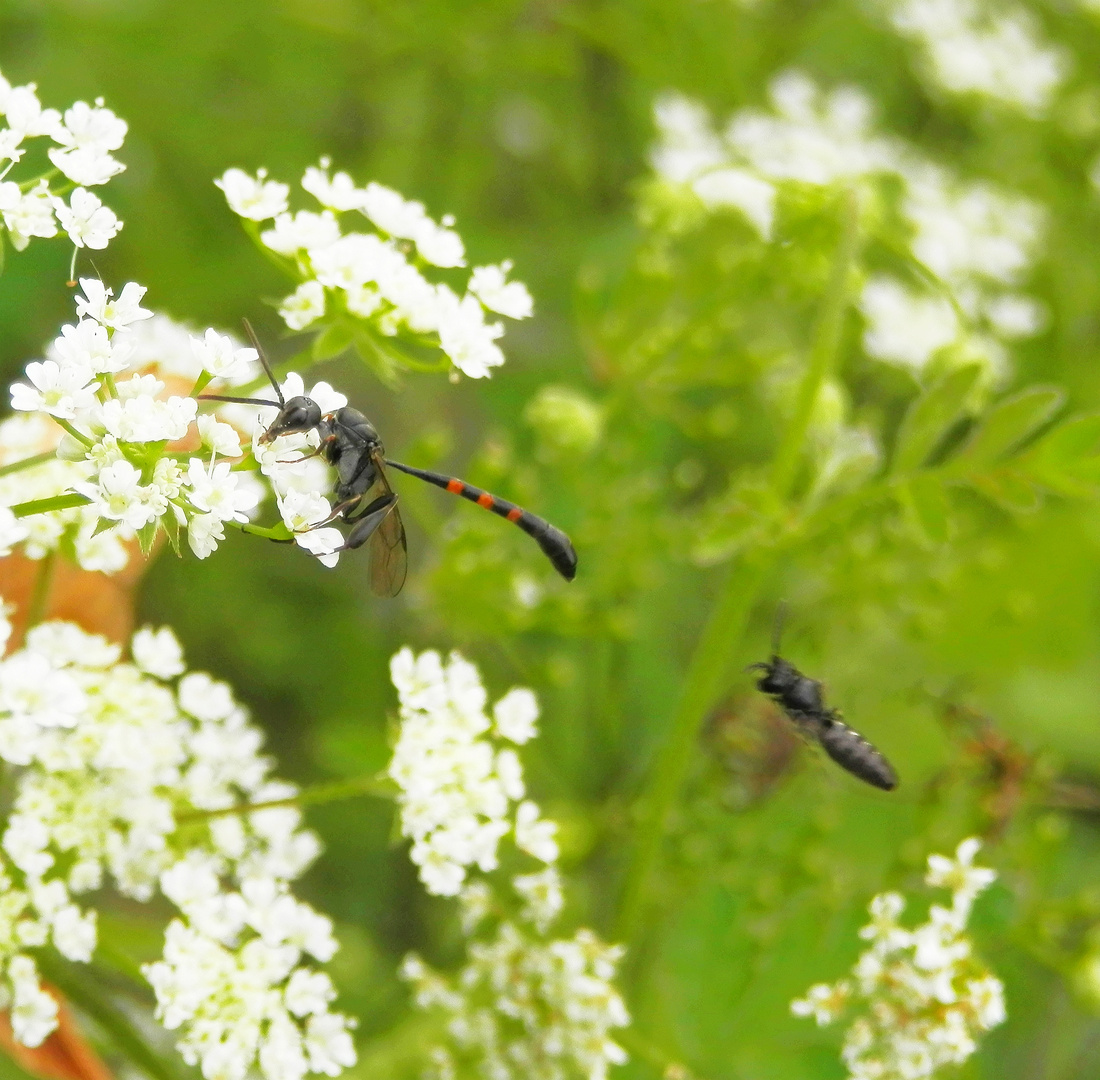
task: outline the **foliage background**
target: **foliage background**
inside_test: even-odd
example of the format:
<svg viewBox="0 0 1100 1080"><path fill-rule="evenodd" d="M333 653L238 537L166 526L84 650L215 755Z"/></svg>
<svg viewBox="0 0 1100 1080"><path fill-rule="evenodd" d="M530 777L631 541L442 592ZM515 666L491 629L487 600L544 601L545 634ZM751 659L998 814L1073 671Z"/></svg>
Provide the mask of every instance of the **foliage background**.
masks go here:
<svg viewBox="0 0 1100 1080"><path fill-rule="evenodd" d="M479 662L493 691L530 684L543 701L543 733L528 757L533 792L564 825L565 857L578 878L576 914L613 938L625 857L638 822L630 806L669 725L686 664L723 571L691 564L693 512L706 491L676 480L761 457L771 437L736 414L739 348L720 316L742 283L719 256L741 234L720 223L680 253L677 273L639 273L635 197L647 173L654 97L677 88L720 114L762 100L769 77L789 66L860 85L878 101L882 123L967 175L996 177L1051 209L1046 247L1032 285L1051 312L1047 331L1015 352L1016 382L1060 382L1076 411L1099 407L1100 204L1086 177L1100 139L1100 20L1066 3L1039 9L1050 35L1073 44L1078 63L1051 121L1038 123L990 106L939 97L916 77L912 54L867 5L851 2L692 0L486 0L479 2L0 0L0 68L11 81L37 80L47 105L102 95L131 128L110 200L127 227L95 263L107 281L147 283L151 306L204 327L252 319L277 356L294 352L265 301L284 287L247 241L210 180L233 164L290 179L324 153L362 182L374 178L457 218L473 263L511 257L536 298L536 319L508 330L508 365L488 384L408 376L394 393L349 358L323 371L372 417L395 456L445 467L545 512L577 538L581 577L569 589L554 582L523 539L421 485L402 484L414 576L398 601L372 599L356 558L329 572L300 554L234 533L210 562L160 557L141 594L142 619L174 625L192 663L229 680L266 725L283 773L305 785L373 772L388 758L388 658L401 643L459 649ZM925 855L984 830L1003 880L978 910L977 941L1007 985L1009 1020L963 1070L970 1077L1086 1078L1100 1057L1100 1004L1076 978L1100 917L1100 835L1086 795L1100 784L1100 509L1054 502L1024 519L987 512L986 528L961 531L954 562L805 548L770 575L744 649L729 658L728 697L702 735L633 949L625 990L636 1021L629 1076L653 1075L675 1062L707 1078L841 1077L836 1034L790 1018L787 1002L812 982L836 978L854 958L863 906L875 890L914 887ZM416 1076L422 1037L393 971L410 947L445 965L457 956L449 906L425 899L392 832L390 806L361 799L310 810L328 849L305 884L306 896L340 922L343 1005L361 1018L362 1076ZM787 650L900 768L902 789L883 797L800 750L771 778L760 746L783 748L739 667L763 655L778 598L792 602ZM0 279L0 364L10 380L70 314L64 245L36 243ZM546 383L572 386L603 406L607 429L591 454L563 451L525 420L525 406ZM1037 762L1032 775L1070 777L1085 809L1064 810L1050 785L1028 782L1005 815L1011 765L951 734L943 703L976 710ZM691 347L661 356L662 327L684 309L700 330ZM532 615L512 599L517 569L543 583L548 600ZM664 379L632 378L623 357L640 350L664 368ZM881 389L882 411L897 414L914 389L899 382ZM882 381L846 349L845 377ZM128 913L116 932L141 935Z"/></svg>

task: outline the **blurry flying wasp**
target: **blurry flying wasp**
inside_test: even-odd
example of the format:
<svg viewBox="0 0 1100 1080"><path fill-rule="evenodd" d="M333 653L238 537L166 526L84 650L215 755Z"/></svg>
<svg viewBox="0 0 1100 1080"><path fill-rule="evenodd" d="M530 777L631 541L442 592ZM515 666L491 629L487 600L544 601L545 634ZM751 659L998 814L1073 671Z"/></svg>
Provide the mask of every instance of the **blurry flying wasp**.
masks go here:
<svg viewBox="0 0 1100 1080"><path fill-rule="evenodd" d="M277 401L204 394L201 399L276 407L280 412L259 438L259 443L269 443L279 436L316 430L321 439L317 451L336 470L335 505L329 517L312 527L318 528L339 518L350 526L341 550L354 550L370 542L370 589L379 596L395 596L400 592L407 574L407 550L405 534L397 504L398 500L385 475L385 465L411 475L467 499L513 523L533 538L558 572L569 581L575 577L577 561L575 550L566 534L542 518L459 479L405 465L385 458L384 448L376 429L360 411L346 406L324 415L316 402L302 394L286 400L248 320L243 323L274 390Z"/></svg>
<svg viewBox="0 0 1100 1080"><path fill-rule="evenodd" d="M751 664L747 670L759 670L765 672L757 681L758 689L772 698L801 733L817 740L832 759L844 769L863 781L884 790L893 790L898 782L894 769L882 754L868 741L842 721L840 712L827 707L823 701L823 683L805 676L779 654L784 608L777 612L773 635L771 661Z"/></svg>

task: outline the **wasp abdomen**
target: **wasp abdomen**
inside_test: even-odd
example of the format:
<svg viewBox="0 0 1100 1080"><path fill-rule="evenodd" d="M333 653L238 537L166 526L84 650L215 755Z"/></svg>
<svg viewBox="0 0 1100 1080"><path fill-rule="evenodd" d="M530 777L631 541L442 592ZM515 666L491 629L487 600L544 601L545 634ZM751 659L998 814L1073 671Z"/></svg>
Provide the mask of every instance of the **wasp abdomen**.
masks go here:
<svg viewBox="0 0 1100 1080"><path fill-rule="evenodd" d="M828 755L839 765L860 779L883 790L891 791L897 786L898 780L894 769L883 755L870 742L839 719L834 714L822 718L818 733L818 739Z"/></svg>

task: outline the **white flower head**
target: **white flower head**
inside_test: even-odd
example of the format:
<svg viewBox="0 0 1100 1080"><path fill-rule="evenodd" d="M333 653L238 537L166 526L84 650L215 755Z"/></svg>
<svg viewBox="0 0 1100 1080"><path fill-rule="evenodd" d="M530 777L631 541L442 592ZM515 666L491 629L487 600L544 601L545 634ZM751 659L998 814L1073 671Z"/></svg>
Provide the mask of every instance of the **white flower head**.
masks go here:
<svg viewBox="0 0 1100 1080"><path fill-rule="evenodd" d="M528 800L521 803L517 809L515 823L515 835L517 847L545 863L552 863L557 860L559 853L558 843L554 838L558 828L555 822L540 818L539 807L532 801Z"/></svg>
<svg viewBox="0 0 1100 1080"><path fill-rule="evenodd" d="M11 181L0 182L0 213L14 248L18 251L24 250L33 237L51 238L57 234L57 224L54 216L53 201L47 182L43 181L24 194L18 184Z"/></svg>
<svg viewBox="0 0 1100 1080"><path fill-rule="evenodd" d="M331 211L325 210L320 213L301 211L294 214L282 213L275 218L274 227L261 233L261 241L270 249L282 255L293 256L302 251L322 250L338 240L341 234L339 224Z"/></svg>
<svg viewBox="0 0 1100 1080"><path fill-rule="evenodd" d="M106 327L92 319L82 319L75 326L67 324L62 327L60 336L54 341L48 355L63 366L88 369L96 374L120 372L129 366L132 350L127 336L119 335L112 340Z"/></svg>
<svg viewBox="0 0 1100 1080"><path fill-rule="evenodd" d="M359 208L362 204L365 193L356 187L350 175L345 172L337 172L334 177L329 178L327 165L323 163L321 167L312 166L307 168L301 182L303 189L313 195L324 207L338 211L346 211Z"/></svg>
<svg viewBox="0 0 1100 1080"><path fill-rule="evenodd" d="M930 855L928 859L928 870L925 880L928 885L950 889L955 894L973 898L990 886L996 878L996 872L988 868L973 866L973 860L982 845L979 839L972 837L961 841L953 859L938 855Z"/></svg>
<svg viewBox="0 0 1100 1080"><path fill-rule="evenodd" d="M193 505L203 514L213 514L223 521L247 522L248 512L256 506L258 500L255 491L238 488L238 476L232 473L229 462L219 462L209 469L201 459L190 458L186 477L190 485L189 495Z"/></svg>
<svg viewBox="0 0 1100 1080"><path fill-rule="evenodd" d="M110 208L105 206L98 197L82 187L77 187L71 195L69 204L56 197L52 199L57 219L77 248L104 249L122 227L122 223Z"/></svg>
<svg viewBox="0 0 1100 1080"><path fill-rule="evenodd" d="M143 671L158 678L167 680L182 674L185 669L181 645L172 630L166 626L155 630L147 626L141 628L134 634L131 645L132 653L135 664Z"/></svg>
<svg viewBox="0 0 1100 1080"><path fill-rule="evenodd" d="M477 267L472 272L468 288L488 310L515 319L529 318L533 313L533 300L525 285L521 282L509 282L505 279L512 268L511 260L497 265Z"/></svg>
<svg viewBox="0 0 1100 1080"><path fill-rule="evenodd" d="M291 294L284 299L277 311L291 330L303 330L321 318L325 312L325 288L317 281L308 281L303 283Z"/></svg>
<svg viewBox="0 0 1100 1080"><path fill-rule="evenodd" d="M254 179L240 168L229 168L215 183L223 192L232 211L241 217L261 222L287 212L288 184L267 180L267 171L261 168Z"/></svg>
<svg viewBox="0 0 1100 1080"><path fill-rule="evenodd" d="M525 688L515 688L510 691L494 705L493 713L497 735L510 741L521 745L529 741L538 733L536 724L539 714L538 702L533 692Z"/></svg>
<svg viewBox="0 0 1100 1080"><path fill-rule="evenodd" d="M14 409L27 412L43 411L62 419L73 419L80 410L91 408L96 403L95 392L99 384L93 380L94 373L91 367L78 364L70 364L63 367L53 360L29 363L25 372L32 385L16 383L11 386L11 402Z"/></svg>
<svg viewBox="0 0 1100 1080"><path fill-rule="evenodd" d="M252 347L238 347L235 341L227 335L223 335L211 328L206 330L202 338L191 336L190 341L193 354L200 366L212 376L234 382L246 381L252 374L258 358L258 352Z"/></svg>
<svg viewBox="0 0 1100 1080"><path fill-rule="evenodd" d="M81 278L79 283L84 295L76 298L78 316L88 317L111 329L123 329L138 321L151 318L154 313L140 307L140 303L147 289L133 282L127 283L117 299L111 300L114 292L97 279Z"/></svg>
<svg viewBox="0 0 1100 1080"><path fill-rule="evenodd" d="M215 513L195 514L189 518L187 532L189 545L198 559L205 559L217 548L218 544L225 539L223 519Z"/></svg>

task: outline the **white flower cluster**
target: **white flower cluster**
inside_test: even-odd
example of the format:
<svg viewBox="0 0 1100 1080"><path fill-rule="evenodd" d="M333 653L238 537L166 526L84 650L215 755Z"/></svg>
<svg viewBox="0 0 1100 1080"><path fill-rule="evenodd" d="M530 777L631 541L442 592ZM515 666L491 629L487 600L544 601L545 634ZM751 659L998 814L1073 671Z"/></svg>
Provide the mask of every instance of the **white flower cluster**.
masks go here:
<svg viewBox="0 0 1100 1080"><path fill-rule="evenodd" d="M798 1017L813 1017L820 1027L831 1023L851 1004L860 1010L846 1033L842 1055L852 1080L923 1080L944 1066L962 1063L976 1051L979 1036L1006 1020L1003 984L974 958L971 942L965 932L975 898L996 879L995 871L972 865L981 843L973 837L960 843L954 858L930 855L925 882L931 886L952 890L951 907L932 905L927 922L909 931L897 923L906 901L899 893L877 895L868 907L873 920L859 933L871 946L859 957L850 980L812 986L805 998L792 1001L791 1010Z"/></svg>
<svg viewBox="0 0 1100 1080"><path fill-rule="evenodd" d="M248 471L234 471L227 459L239 459L243 453L236 430L212 416L197 417L196 384L214 378L231 384L249 379L257 355L211 329L200 338L141 307L145 288L129 282L117 298L97 279L81 279L82 294L76 298L78 322L65 326L43 360L27 364L25 381L11 386L12 407L23 414L0 424L0 508L76 494L88 502L29 516L17 524L7 509L0 513L0 551L25 538L27 554L34 559L63 546L84 569L116 572L126 564L135 538L148 550L159 527L174 540L184 524L192 551L203 559L222 541L226 522L244 522L264 493L263 485ZM19 463L56 450L57 456L22 469Z"/></svg>
<svg viewBox="0 0 1100 1080"><path fill-rule="evenodd" d="M320 443L317 431L282 435L265 444L258 440L278 415L277 408L265 406L257 413L252 409L253 436L252 454L273 489L282 521L294 536L295 542L328 567L336 566L345 538L338 528L322 525L332 517L332 503L322 492L333 488L333 470L316 451ZM285 401L304 394L315 402L324 415L348 405L346 396L333 389L327 382L317 382L307 393L303 381L297 373L289 373L280 386ZM246 414L238 419L241 425L249 421ZM233 406L224 411L232 415Z"/></svg>
<svg viewBox="0 0 1100 1080"><path fill-rule="evenodd" d="M318 855L319 843L292 806L205 818L202 813L290 797L297 789L270 776L271 761L261 753L262 736L224 683L185 668L180 646L171 631L143 629L132 640L132 662L122 662L119 647L67 623L52 622L31 629L23 648L0 661L0 760L15 768L12 808L0 839L0 1000L11 1009L16 1039L35 1046L56 1026L57 1003L40 988L28 948L51 944L69 960L89 961L96 943L95 910L81 907L77 898L108 885L138 901L149 901L158 888L181 912L168 926L164 958L146 967L165 1027L183 1032L179 1046L188 1063L199 1063L207 1080L242 1080L255 1065L270 1080L298 1080L310 1071L333 1076L355 1060L347 1018L329 1011L332 984L304 958L327 961L336 949L329 920L292 897L288 886Z"/></svg>
<svg viewBox="0 0 1100 1080"><path fill-rule="evenodd" d="M402 834L413 839L411 856L429 893L448 896L458 894L471 865L487 872L496 868L499 842L510 833L520 849L548 865L557 860L556 825L541 818L537 804L525 798L522 766L512 744L522 744L534 736L538 710L534 695L527 689L515 688L494 705L492 722L486 714L487 695L476 667L454 652L445 663L434 650L416 656L406 646L391 660L391 676L400 698L401 729L388 772L401 789L398 798Z"/></svg>
<svg viewBox="0 0 1100 1080"><path fill-rule="evenodd" d="M891 5L890 20L896 30L922 47L934 82L951 93L981 95L1037 117L1044 114L1070 69L1065 51L1043 42L1034 16L1023 8L988 10L974 0L899 0Z"/></svg>
<svg viewBox="0 0 1100 1080"><path fill-rule="evenodd" d="M128 126L98 99L93 106L79 100L62 114L58 110L42 107L33 84L14 87L0 74L0 115L7 125L0 128L0 220L15 250L23 250L33 237L54 237L61 227L77 248L104 249L123 224L88 188L102 185L126 168L111 155L122 146ZM71 192L68 202L51 189L49 174L20 181L5 179L26 153L26 139L47 136L55 145L47 151L51 164L65 179L63 190Z"/></svg>
<svg viewBox="0 0 1100 1080"><path fill-rule="evenodd" d="M506 280L511 263L473 268L461 297L446 283L431 281L424 272L429 268L450 269L466 267L464 244L447 216L439 224L429 217L423 205L375 182L359 189L346 171L330 176L328 159L306 170L301 187L316 199L322 210L289 211L289 185L267 179L263 169L254 178L238 168L229 169L217 182L233 211L249 222L273 221L258 237L267 248L286 259L303 281L283 302L279 312L290 329L301 330L319 323L329 311L347 312L387 337L403 333L438 346L457 369L472 378L486 377L505 360L496 342L504 332L503 323L486 321L486 312L521 320L532 315L532 298L523 284ZM370 231L343 231L341 215L351 213Z"/></svg>
<svg viewBox="0 0 1100 1080"><path fill-rule="evenodd" d="M1007 368L1004 342L1036 334L1043 325L1043 311L1036 301L1018 292L1018 285L1032 263L1041 232L1042 215L1037 205L984 184L961 182L899 140L883 138L871 130L872 107L864 94L846 87L824 95L807 76L793 71L780 76L771 84L772 112L747 110L735 115L721 136L715 133L705 108L678 96L659 101L655 113L660 140L651 157L656 172L665 183L688 188L709 210L728 206L743 214L765 240L773 236L777 191L785 182L821 186L855 184L864 179L889 175L902 181L901 215L908 228L911 254L940 288L918 288L883 273L870 276L863 289L859 304L866 323L864 345L869 355L920 373L939 350L952 346L960 361L980 362L999 375Z"/></svg>
<svg viewBox="0 0 1100 1080"><path fill-rule="evenodd" d="M395 656L390 667L401 702L401 732L389 773L401 787L402 831L414 837L413 856L428 892L459 896L464 934L469 940L467 962L453 979L435 973L416 954L406 957L400 973L412 986L418 1007L442 1012L449 1043L432 1048L433 1069L442 1080L453 1080L461 1063L497 1080L604 1080L611 1065L625 1063L626 1053L612 1038L613 1029L629 1025L630 1017L613 982L623 949L602 943L590 930L580 929L571 937L553 937L550 931L565 903L552 821L541 820L534 802L520 801L512 821L509 806L524 795L522 767L514 750L495 746L485 735L523 744L535 736L538 705L531 691L517 687L495 704L492 725L485 714L487 697L475 667L453 653L446 665L434 651L415 656L407 647ZM467 879L467 868L497 869L499 842L510 834L518 850L546 865L532 872L510 876L506 896L496 896L487 879Z"/></svg>

